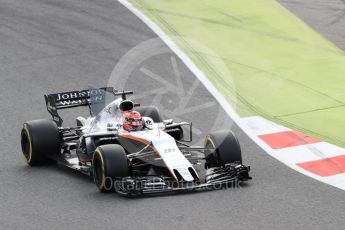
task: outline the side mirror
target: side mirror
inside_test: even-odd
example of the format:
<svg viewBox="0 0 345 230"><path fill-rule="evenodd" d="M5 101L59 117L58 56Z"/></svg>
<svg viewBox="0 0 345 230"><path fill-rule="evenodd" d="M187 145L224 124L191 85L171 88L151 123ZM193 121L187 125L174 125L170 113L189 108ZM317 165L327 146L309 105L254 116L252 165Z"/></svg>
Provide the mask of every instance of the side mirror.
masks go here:
<svg viewBox="0 0 345 230"><path fill-rule="evenodd" d="M166 125L172 124L173 123L173 119L166 119L168 120L163 120L163 124Z"/></svg>

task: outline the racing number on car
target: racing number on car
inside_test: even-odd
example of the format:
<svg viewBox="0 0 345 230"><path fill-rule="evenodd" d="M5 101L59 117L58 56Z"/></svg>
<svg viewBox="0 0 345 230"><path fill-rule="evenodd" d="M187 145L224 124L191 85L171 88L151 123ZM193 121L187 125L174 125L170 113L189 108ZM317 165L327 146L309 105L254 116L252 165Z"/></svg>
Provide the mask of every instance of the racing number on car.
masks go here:
<svg viewBox="0 0 345 230"><path fill-rule="evenodd" d="M176 152L176 149L174 148L166 148L165 150L164 148L164 153L169 153Z"/></svg>

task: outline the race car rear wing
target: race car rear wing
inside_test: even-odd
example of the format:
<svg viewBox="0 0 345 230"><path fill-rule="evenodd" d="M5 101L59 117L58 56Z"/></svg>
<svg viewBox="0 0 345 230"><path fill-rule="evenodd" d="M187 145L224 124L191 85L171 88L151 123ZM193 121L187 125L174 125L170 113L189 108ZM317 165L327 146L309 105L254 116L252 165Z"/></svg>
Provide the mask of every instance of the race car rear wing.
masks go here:
<svg viewBox="0 0 345 230"><path fill-rule="evenodd" d="M53 119L59 127L62 126L63 120L58 114L58 110L82 106L89 106L90 110L90 114L92 115L91 106L90 108L91 103L104 102L105 98L106 92L110 93L115 96L121 95L123 99L126 99L126 95L134 93L131 91L118 91L111 87L104 87L100 88L92 88L79 91L74 91L66 92L51 94L44 95L48 112L52 115Z"/></svg>

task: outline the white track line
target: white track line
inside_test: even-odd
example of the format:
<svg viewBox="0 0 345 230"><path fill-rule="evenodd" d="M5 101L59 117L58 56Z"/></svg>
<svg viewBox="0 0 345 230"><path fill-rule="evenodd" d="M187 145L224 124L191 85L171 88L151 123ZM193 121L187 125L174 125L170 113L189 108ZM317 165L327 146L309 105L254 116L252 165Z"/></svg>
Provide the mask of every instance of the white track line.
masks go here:
<svg viewBox="0 0 345 230"><path fill-rule="evenodd" d="M204 74L192 61L170 38L170 37L163 32L154 22L139 10L126 0L117 0L140 19L154 32L159 36L162 40L184 63L190 70L200 81L213 96L223 108L234 122L260 147L270 155L278 160L282 160L277 157L277 151L272 149L264 142L257 136L259 131L255 127L259 125L263 118L258 117L254 117L258 123L257 123L246 118L241 118L235 111L232 107L213 85ZM341 189L345 190L345 185L344 181L345 177L343 174L332 176L332 180L330 181L322 177L313 174L299 167L294 163L287 161L281 161L286 165L295 170L299 172L315 179L332 185ZM279 129L284 130L290 130L286 128L270 122L269 124L265 123L267 126L264 131L265 132L273 131Z"/></svg>
<svg viewBox="0 0 345 230"><path fill-rule="evenodd" d="M283 126L279 125L276 124L267 120L262 117L258 116L255 116L251 117L246 117L241 119L241 124L244 126L249 128L253 134L258 135L268 134L273 133L286 131L290 131L292 129L289 129Z"/></svg>

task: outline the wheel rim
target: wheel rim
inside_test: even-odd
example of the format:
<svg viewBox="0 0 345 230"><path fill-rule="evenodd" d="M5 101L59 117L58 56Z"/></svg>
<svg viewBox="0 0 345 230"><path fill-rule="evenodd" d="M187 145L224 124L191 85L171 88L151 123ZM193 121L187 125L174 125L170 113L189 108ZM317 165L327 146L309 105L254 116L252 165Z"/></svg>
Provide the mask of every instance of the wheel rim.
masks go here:
<svg viewBox="0 0 345 230"><path fill-rule="evenodd" d="M216 147L212 139L209 138L211 137L207 137L205 141L205 147L208 148L213 148L214 150L215 151L207 150L207 154L213 156L210 160L211 165L209 166L218 166L219 164L219 156L216 150Z"/></svg>

